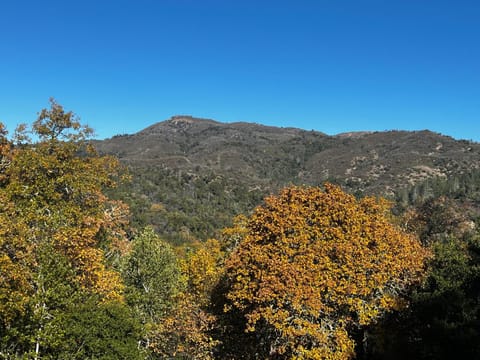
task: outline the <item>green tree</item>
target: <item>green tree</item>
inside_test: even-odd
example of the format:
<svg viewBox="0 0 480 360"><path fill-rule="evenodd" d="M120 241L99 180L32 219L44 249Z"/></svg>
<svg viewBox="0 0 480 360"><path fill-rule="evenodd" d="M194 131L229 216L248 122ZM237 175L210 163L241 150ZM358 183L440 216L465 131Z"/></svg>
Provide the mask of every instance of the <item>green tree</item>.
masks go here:
<svg viewBox="0 0 480 360"><path fill-rule="evenodd" d="M128 307L122 302L114 301L99 303L97 299L91 298L83 302L72 305L54 321L59 323L54 327L63 329L63 337L61 343L51 349L51 359L58 359L81 360L85 359L106 360L129 359L144 359L144 355L138 347L137 341L141 336L141 324L133 315Z"/></svg>
<svg viewBox="0 0 480 360"><path fill-rule="evenodd" d="M154 340L157 324L161 323L172 311L175 307L178 296L185 288L185 281L183 277L176 257L172 247L160 239L152 228L147 228L132 240L132 249L129 254L124 257L122 265L123 276L126 287L125 294L127 302L132 307L146 329L143 345L154 353L160 351L158 343Z"/></svg>
<svg viewBox="0 0 480 360"><path fill-rule="evenodd" d="M480 243L477 238L467 241L451 238L433 245L435 256L429 267L428 275L424 285L415 290L412 294L409 308L399 313L392 313L372 330L369 359L379 360L402 359L469 359L480 358L480 348L477 340L480 334Z"/></svg>
<svg viewBox="0 0 480 360"><path fill-rule="evenodd" d="M409 227L416 230L424 243L431 244L434 255L433 259L429 262L427 276L423 284L410 293L410 306L402 311L392 313L372 330L372 334L368 359L468 359L479 358L480 352L477 340L480 334L480 244L477 224L472 221L471 207L467 207L464 202L443 196L425 201L407 214Z"/></svg>

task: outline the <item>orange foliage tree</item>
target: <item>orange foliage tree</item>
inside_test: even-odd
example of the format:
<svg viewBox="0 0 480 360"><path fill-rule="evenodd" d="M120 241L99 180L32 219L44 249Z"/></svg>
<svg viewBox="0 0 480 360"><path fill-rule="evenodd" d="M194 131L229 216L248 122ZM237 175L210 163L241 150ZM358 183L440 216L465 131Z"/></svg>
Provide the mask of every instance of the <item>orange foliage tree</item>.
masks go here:
<svg viewBox="0 0 480 360"><path fill-rule="evenodd" d="M7 139L5 129L0 125L0 307L2 313L0 328L8 330L15 320L30 311L29 319L38 323L28 327L38 329L34 341L36 358L41 344L46 322L54 317L49 313L60 306L59 288L52 289L48 279L53 279L52 275L46 273L49 264L60 258L67 260L69 279L65 279L61 289L70 288L73 284L86 293L92 294L105 301L122 299L123 286L120 276L111 265L115 255L126 251L129 245L123 230L127 221L128 210L122 203L109 200L103 193L104 189L113 186L121 176L121 168L115 158L99 156L85 140L92 133L89 128L81 125L77 117L71 112L64 111L62 106L51 100L51 108L42 110L31 131L36 141L30 141L26 126L21 125L12 140Z"/></svg>
<svg viewBox="0 0 480 360"><path fill-rule="evenodd" d="M389 221L389 203L384 200L367 197L360 200L344 192L337 186L326 184L324 190L314 187L290 187L283 190L280 195L267 197L264 205L257 208L245 224L237 229L243 238L226 262L226 272L229 284L227 309L236 309L245 315L247 323L246 331L256 333L264 347L264 356L268 358L313 359L349 359L355 355L355 343L349 331L371 323L385 312L402 306L401 296L409 285L420 280L428 253L414 237L403 232Z"/></svg>

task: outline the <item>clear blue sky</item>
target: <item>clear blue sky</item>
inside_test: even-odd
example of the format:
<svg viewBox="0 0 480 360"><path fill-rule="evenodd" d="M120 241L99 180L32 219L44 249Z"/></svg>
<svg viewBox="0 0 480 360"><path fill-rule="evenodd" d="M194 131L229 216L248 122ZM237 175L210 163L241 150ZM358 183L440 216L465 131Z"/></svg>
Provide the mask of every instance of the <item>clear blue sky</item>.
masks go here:
<svg viewBox="0 0 480 360"><path fill-rule="evenodd" d="M98 138L134 132L176 114L187 114L226 122L247 121L279 126L291 126L322 131L331 134L353 130L429 129L456 137L480 141L480 1L443 0L275 0L61 0L5 0L0 2L0 120L12 130L18 122L32 122L40 109L48 106L48 98L52 96L96 130Z"/></svg>

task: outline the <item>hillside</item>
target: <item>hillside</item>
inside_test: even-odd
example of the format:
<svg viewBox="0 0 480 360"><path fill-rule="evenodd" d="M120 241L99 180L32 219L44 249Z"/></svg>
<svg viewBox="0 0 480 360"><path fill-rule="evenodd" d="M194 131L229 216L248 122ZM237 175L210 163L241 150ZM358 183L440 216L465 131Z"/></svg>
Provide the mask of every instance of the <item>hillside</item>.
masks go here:
<svg viewBox="0 0 480 360"><path fill-rule="evenodd" d="M263 196L289 183L319 185L326 181L336 182L353 192L393 196L396 191L431 177L448 177L469 172L480 167L480 144L453 138L425 130L413 132L401 131L348 133L331 136L315 131L309 131L293 128L279 128L250 123L224 123L187 116L175 116L170 119L153 125L135 134L118 136L95 143L100 153L117 155L132 170L133 182L118 191L117 196L127 199L132 206L139 226L150 223L174 241L185 241L194 237L206 238L231 221L232 216L249 211L260 202Z"/></svg>

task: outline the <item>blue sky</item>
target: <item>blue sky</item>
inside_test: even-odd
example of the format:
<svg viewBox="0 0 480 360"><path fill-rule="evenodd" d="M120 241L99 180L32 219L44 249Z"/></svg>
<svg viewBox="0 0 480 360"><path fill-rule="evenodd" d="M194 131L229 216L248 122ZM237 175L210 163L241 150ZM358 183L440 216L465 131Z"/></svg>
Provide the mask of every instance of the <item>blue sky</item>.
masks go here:
<svg viewBox="0 0 480 360"><path fill-rule="evenodd" d="M17 123L34 121L37 111L48 106L48 97L53 97L95 129L99 138L137 131L176 114L187 114L226 122L245 121L318 130L331 134L353 130L428 129L464 139L480 140L480 1L404 0L261 0L83 0L73 1L0 0L0 120L12 130Z"/></svg>

